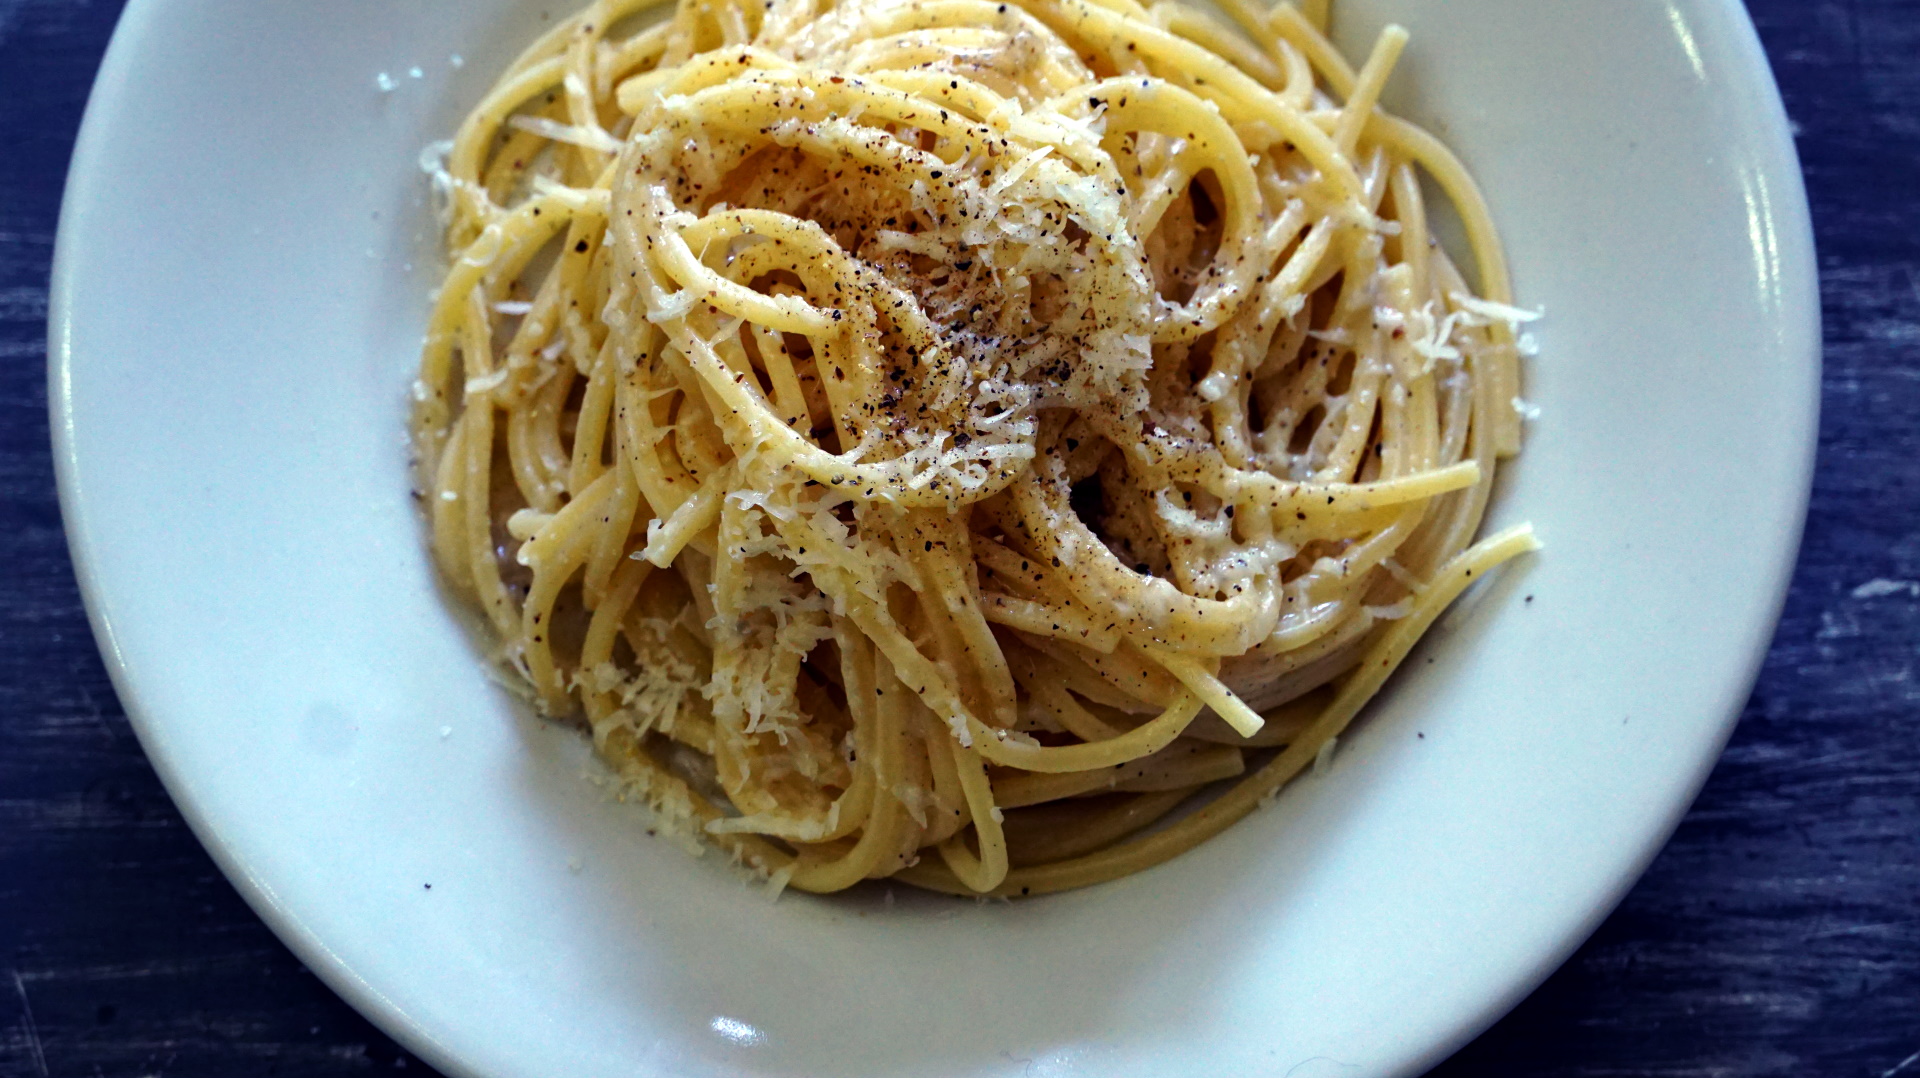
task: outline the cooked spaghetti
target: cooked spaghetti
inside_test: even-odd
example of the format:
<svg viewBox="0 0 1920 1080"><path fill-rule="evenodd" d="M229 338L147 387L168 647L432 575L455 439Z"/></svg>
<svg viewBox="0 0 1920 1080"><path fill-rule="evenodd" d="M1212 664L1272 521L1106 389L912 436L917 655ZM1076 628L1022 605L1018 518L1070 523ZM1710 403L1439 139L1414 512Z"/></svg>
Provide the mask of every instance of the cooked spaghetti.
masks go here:
<svg viewBox="0 0 1920 1080"><path fill-rule="evenodd" d="M507 664L548 714L585 717L597 748L659 812L786 886L829 892L880 876L961 894L1028 895L1085 885L1155 865L1216 834L1325 754L1434 619L1476 577L1534 543L1524 526L1474 543L1498 459L1519 448L1517 322L1499 243L1476 185L1443 144L1378 105L1407 34L1390 25L1357 72L1324 37L1325 4L1223 2L1227 21L1172 0L690 0L649 21L655 0L600 0L532 45L468 117L437 168L452 266L431 314L412 427L439 567L490 617ZM1421 173L1456 207L1471 248L1471 279L1432 238Z"/></svg>

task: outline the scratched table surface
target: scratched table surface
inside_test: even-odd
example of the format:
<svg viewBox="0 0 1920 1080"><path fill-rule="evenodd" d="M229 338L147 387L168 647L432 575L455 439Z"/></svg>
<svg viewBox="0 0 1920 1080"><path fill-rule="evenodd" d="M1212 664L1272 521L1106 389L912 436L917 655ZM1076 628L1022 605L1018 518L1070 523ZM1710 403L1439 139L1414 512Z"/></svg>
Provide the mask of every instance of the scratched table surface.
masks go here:
<svg viewBox="0 0 1920 1080"><path fill-rule="evenodd" d="M1920 270L1920 0L1748 0L1796 129L1817 231L1825 327L1822 433L1809 523L1782 621L1737 731L1693 808L1644 878L1594 936L1510 1015L1438 1068L1440 1074L1711 1074L1920 1076L1920 679ZM152 772L115 697L86 622L63 537L49 450L45 364L47 285L64 174L92 78L119 11L118 0L0 0L0 576L7 602L0 606L0 1074L411 1074L431 1071L345 1005L279 943L216 870Z"/></svg>

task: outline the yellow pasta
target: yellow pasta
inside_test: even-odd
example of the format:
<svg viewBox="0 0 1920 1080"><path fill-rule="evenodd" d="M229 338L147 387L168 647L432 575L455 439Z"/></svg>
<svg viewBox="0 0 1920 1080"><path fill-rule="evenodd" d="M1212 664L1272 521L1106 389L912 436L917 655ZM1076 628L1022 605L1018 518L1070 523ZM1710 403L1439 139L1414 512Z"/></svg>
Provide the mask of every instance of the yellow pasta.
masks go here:
<svg viewBox="0 0 1920 1080"><path fill-rule="evenodd" d="M1171 0L684 0L599 0L527 49L464 122L437 169L451 265L431 317L411 425L437 562L491 620L507 664L546 713L584 718L598 749L663 816L789 887L828 892L884 876L954 893L1026 895L1091 884L1168 860L1238 819L1323 753L1470 580L1534 544L1524 526L1473 544L1499 458L1518 450L1516 320L1498 239L1472 178L1439 141L1378 105L1408 35L1389 26L1357 71L1325 39L1326 4L1224 3L1225 19ZM1422 172L1462 216L1472 260L1458 268L1430 237Z"/></svg>

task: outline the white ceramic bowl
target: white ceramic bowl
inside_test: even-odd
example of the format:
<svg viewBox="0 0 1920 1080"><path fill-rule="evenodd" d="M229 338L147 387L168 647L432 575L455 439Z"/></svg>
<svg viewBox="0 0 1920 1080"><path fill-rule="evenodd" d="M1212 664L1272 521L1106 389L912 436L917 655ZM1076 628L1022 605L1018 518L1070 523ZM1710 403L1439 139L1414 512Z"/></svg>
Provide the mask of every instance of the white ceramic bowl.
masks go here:
<svg viewBox="0 0 1920 1080"><path fill-rule="evenodd" d="M1765 650L1791 564L1808 487L1817 400L1817 304L1804 194L1779 102L1753 32L1734 0L1507 2L1499 0L1342 0L1339 31L1355 53L1389 16L1414 31L1393 101L1449 138L1479 175L1509 239L1521 300L1548 309L1526 393L1543 411L1498 496L1492 524L1532 519L1548 546L1471 597L1438 628L1340 751L1332 769L1190 855L1122 882L1027 903L978 905L910 894L769 902L712 860L694 862L582 777L597 771L579 737L532 719L494 688L435 584L408 492L403 411L438 255L417 152L444 134L548 14L519 2L133 0L104 63L73 163L55 269L51 386L64 509L81 582L125 707L181 810L244 895L295 951L353 1004L440 1069L482 1072L1396 1072L1420 1070L1482 1029L1554 968L1613 906L1668 834L1715 759Z"/></svg>

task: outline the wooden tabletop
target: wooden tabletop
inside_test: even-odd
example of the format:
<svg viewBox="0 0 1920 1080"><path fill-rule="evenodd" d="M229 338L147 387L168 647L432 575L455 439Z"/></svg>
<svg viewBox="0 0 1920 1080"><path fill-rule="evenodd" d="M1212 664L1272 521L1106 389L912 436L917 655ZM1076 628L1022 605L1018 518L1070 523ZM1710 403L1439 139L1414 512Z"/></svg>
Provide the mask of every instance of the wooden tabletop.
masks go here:
<svg viewBox="0 0 1920 1080"><path fill-rule="evenodd" d="M1739 727L1699 799L1644 878L1587 944L1511 1014L1436 1070L1444 1074L1730 1073L1920 1075L1920 563L1920 0L1748 0L1796 128L1817 234L1826 327L1820 454L1808 527L1784 616ZM65 169L91 81L120 7L118 0L0 0L0 581L0 1074L404 1074L430 1071L356 1014L300 965L241 901L188 830L133 737L88 630L62 533L49 448L45 370L47 283Z"/></svg>

